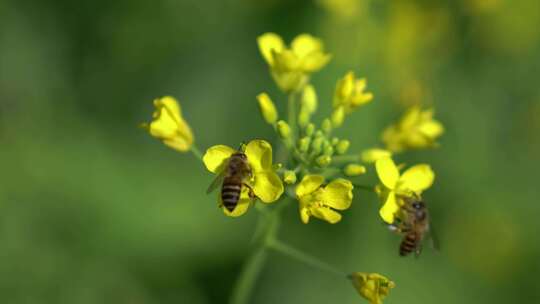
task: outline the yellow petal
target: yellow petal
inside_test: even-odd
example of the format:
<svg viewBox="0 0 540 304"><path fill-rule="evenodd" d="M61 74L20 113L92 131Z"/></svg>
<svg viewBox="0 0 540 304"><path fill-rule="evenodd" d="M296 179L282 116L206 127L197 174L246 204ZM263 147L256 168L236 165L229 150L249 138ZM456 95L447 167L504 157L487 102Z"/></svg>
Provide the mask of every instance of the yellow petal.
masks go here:
<svg viewBox="0 0 540 304"><path fill-rule="evenodd" d="M281 180L277 174L272 171L264 171L260 172L255 172L254 179L253 190L256 196L263 202L268 203L276 201L283 194L284 188L283 184Z"/></svg>
<svg viewBox="0 0 540 304"><path fill-rule="evenodd" d="M251 140L247 145L245 151L249 163L251 168L254 173L261 171L271 170L272 166L272 147L267 141L263 140Z"/></svg>
<svg viewBox="0 0 540 304"><path fill-rule="evenodd" d="M237 151L232 148L224 145L216 145L209 148L206 152L203 157L203 162L208 170L213 173L219 173L222 169L225 163L230 157L234 153Z"/></svg>
<svg viewBox="0 0 540 304"><path fill-rule="evenodd" d="M320 207L310 207L311 215L320 219L328 222L332 224L334 224L340 221L341 219L341 215L337 212L327 207L322 206Z"/></svg>
<svg viewBox="0 0 540 304"><path fill-rule="evenodd" d="M407 110L407 111L402 117L399 123L400 129L404 130L412 128L416 125L419 120L421 116L421 110L420 106L412 106L412 107Z"/></svg>
<svg viewBox="0 0 540 304"><path fill-rule="evenodd" d="M309 222L309 217L310 219L311 214L309 210L309 208L304 206L299 208L300 217L303 223L306 224Z"/></svg>
<svg viewBox="0 0 540 304"><path fill-rule="evenodd" d="M334 107L336 107L342 103L342 102L346 102L352 94L354 87L354 72L350 71L343 77L343 78L339 80L336 86L335 96L333 104Z"/></svg>
<svg viewBox="0 0 540 304"><path fill-rule="evenodd" d="M321 40L312 36L308 34L301 34L294 39L291 44L292 51L300 58L304 57L314 52L318 52L322 51L322 44Z"/></svg>
<svg viewBox="0 0 540 304"><path fill-rule="evenodd" d="M294 71L298 70L301 64L300 60L298 58L292 51L285 49L281 53L277 53L273 52L274 63L273 68L276 70L281 72Z"/></svg>
<svg viewBox="0 0 540 304"><path fill-rule="evenodd" d="M296 194L298 198L301 198L305 196L310 194L316 190L322 185L324 181L324 177L319 175L306 175L298 185L296 188Z"/></svg>
<svg viewBox="0 0 540 304"><path fill-rule="evenodd" d="M348 180L339 178L333 181L323 188L322 200L324 204L335 209L342 210L348 209L350 207L353 197L352 191L353 187L352 183Z"/></svg>
<svg viewBox="0 0 540 304"><path fill-rule="evenodd" d="M242 187L242 192L239 200L237 205L233 210L231 213L227 208L226 209L223 205L221 200L221 196L219 194L219 205L222 209L225 215L226 215L230 217L238 217L246 213L252 202L251 198L249 196L249 189L246 187Z"/></svg>
<svg viewBox="0 0 540 304"><path fill-rule="evenodd" d="M397 204L396 197L394 192L390 192L387 197L387 199L384 203L383 207L380 209L379 213L381 217L385 222L390 224L394 222L394 219L395 215L399 210L399 205Z"/></svg>
<svg viewBox="0 0 540 304"><path fill-rule="evenodd" d="M418 129L423 135L429 137L430 139L434 139L438 137L444 133L444 128L440 122L433 120L431 120L420 125Z"/></svg>
<svg viewBox="0 0 540 304"><path fill-rule="evenodd" d="M278 35L274 33L265 33L257 38L259 49L265 60L270 66L274 65L273 53L281 53L284 48L284 44L282 38Z"/></svg>
<svg viewBox="0 0 540 304"><path fill-rule="evenodd" d="M380 159L376 161L376 170L379 177L383 185L390 189L394 189L399 178L399 173L398 169L392 159L388 157Z"/></svg>
<svg viewBox="0 0 540 304"><path fill-rule="evenodd" d="M300 67L303 71L311 73L319 70L323 67L330 61L331 57L331 55L322 53L323 52L315 52L304 57L301 61L301 63Z"/></svg>
<svg viewBox="0 0 540 304"><path fill-rule="evenodd" d="M421 165L416 165L406 170L401 176L398 183L398 187L399 191L407 192L412 191L418 194L428 188L432 185L434 181L435 175L433 171L429 165L425 164L419 164Z"/></svg>

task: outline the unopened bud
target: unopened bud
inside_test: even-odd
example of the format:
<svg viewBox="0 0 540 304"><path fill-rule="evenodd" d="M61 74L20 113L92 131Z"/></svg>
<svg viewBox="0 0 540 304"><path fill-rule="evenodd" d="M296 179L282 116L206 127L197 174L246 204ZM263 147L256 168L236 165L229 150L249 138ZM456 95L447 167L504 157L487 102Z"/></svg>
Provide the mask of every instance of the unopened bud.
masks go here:
<svg viewBox="0 0 540 304"><path fill-rule="evenodd" d="M327 166L331 163L332 159L330 156L326 155L321 155L323 156L319 156L316 160L317 164L322 167L326 167Z"/></svg>
<svg viewBox="0 0 540 304"><path fill-rule="evenodd" d="M324 147L323 152L324 155L331 156L334 154L334 149L331 145L327 145L329 146Z"/></svg>
<svg viewBox="0 0 540 304"><path fill-rule="evenodd" d="M311 142L311 138L309 137L302 137L298 142L298 149L303 153L307 152L309 150L309 146Z"/></svg>
<svg viewBox="0 0 540 304"><path fill-rule="evenodd" d="M324 133L329 134L332 130L332 124L330 120L331 119L324 119L322 123L322 127L321 127Z"/></svg>
<svg viewBox="0 0 540 304"><path fill-rule="evenodd" d="M345 112L343 107L337 107L333 112L331 116L332 124L334 128L340 127L343 123L345 115Z"/></svg>
<svg viewBox="0 0 540 304"><path fill-rule="evenodd" d="M350 164L345 167L344 172L347 176L356 176L361 175L366 173L366 167L361 165L355 164Z"/></svg>
<svg viewBox="0 0 540 304"><path fill-rule="evenodd" d="M340 140L336 146L336 151L338 154L342 154L346 153L350 145L350 141L346 140Z"/></svg>
<svg viewBox="0 0 540 304"><path fill-rule="evenodd" d="M324 138L320 137L316 137L312 142L312 150L317 154L319 154L322 148L322 143L323 145Z"/></svg>
<svg viewBox="0 0 540 304"><path fill-rule="evenodd" d="M305 131L306 135L309 136L313 135L313 134L315 131L315 125L312 123L310 123L306 126Z"/></svg>
<svg viewBox="0 0 540 304"><path fill-rule="evenodd" d="M296 183L297 178L295 172L291 170L288 170L284 172L284 174L283 179L286 184L292 184Z"/></svg>
<svg viewBox="0 0 540 304"><path fill-rule="evenodd" d="M310 121L311 116L309 113L302 109L299 114L298 117L298 125L302 127L306 127Z"/></svg>
<svg viewBox="0 0 540 304"><path fill-rule="evenodd" d="M277 122L277 129L279 134L282 139L286 139L290 138L291 134L291 130L289 126L285 121L281 120Z"/></svg>
<svg viewBox="0 0 540 304"><path fill-rule="evenodd" d="M261 113L265 121L270 124L274 124L277 120L278 118L278 114L274 104L270 98L267 93L262 93L258 95L257 94L257 98L259 105Z"/></svg>

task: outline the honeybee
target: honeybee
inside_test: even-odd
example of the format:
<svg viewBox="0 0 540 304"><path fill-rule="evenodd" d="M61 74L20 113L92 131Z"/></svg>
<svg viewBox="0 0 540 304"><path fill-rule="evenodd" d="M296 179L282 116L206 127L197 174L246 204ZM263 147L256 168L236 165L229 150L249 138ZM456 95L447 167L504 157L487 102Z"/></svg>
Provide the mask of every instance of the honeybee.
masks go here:
<svg viewBox="0 0 540 304"><path fill-rule="evenodd" d="M394 223L389 226L389 228L403 235L403 238L399 247L399 256L406 256L413 252L417 258L422 250L423 243L426 238L430 239L432 247L438 250L438 243L434 236L430 226L430 219L429 212L424 201L418 196L404 198L406 204L401 207L401 217Z"/></svg>
<svg viewBox="0 0 540 304"><path fill-rule="evenodd" d="M227 162L224 166L223 169L213 181L209 187L207 193L211 192L217 188L217 186L221 185L221 190L220 195L223 206L230 212L233 212L237 205L241 195L242 190L242 186L248 187L250 192L250 196L252 196L252 189L244 182L253 175L246 156L242 151L237 151L231 155Z"/></svg>

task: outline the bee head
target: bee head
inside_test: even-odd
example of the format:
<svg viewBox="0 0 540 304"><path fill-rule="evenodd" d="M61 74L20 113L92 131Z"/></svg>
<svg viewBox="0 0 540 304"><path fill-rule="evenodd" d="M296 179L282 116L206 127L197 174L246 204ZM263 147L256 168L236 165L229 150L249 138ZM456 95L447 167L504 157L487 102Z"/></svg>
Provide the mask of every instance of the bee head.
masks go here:
<svg viewBox="0 0 540 304"><path fill-rule="evenodd" d="M417 201L412 203L412 207L417 210L423 209L425 206L424 202L422 201Z"/></svg>

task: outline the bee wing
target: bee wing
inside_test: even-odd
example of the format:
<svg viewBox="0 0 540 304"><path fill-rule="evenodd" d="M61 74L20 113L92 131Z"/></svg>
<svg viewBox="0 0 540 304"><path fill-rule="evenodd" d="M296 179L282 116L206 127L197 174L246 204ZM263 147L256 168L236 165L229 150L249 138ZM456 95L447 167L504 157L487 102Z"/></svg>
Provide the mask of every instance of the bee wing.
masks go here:
<svg viewBox="0 0 540 304"><path fill-rule="evenodd" d="M206 192L208 194L214 191L218 186L222 185L225 175L225 170L222 170L214 179L212 182L209 186Z"/></svg>
<svg viewBox="0 0 540 304"><path fill-rule="evenodd" d="M429 238L429 242L430 246L431 247L436 251L440 251L440 244L439 240L438 235L434 229L432 224L430 221L429 228L429 229L427 237Z"/></svg>

